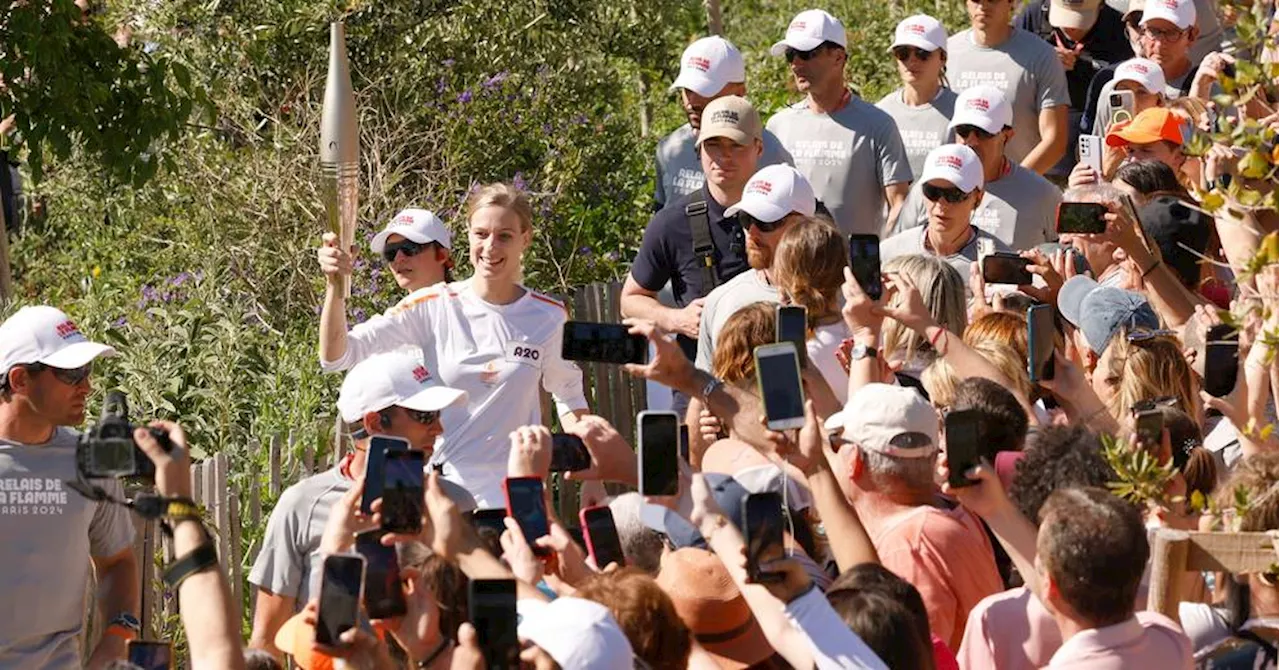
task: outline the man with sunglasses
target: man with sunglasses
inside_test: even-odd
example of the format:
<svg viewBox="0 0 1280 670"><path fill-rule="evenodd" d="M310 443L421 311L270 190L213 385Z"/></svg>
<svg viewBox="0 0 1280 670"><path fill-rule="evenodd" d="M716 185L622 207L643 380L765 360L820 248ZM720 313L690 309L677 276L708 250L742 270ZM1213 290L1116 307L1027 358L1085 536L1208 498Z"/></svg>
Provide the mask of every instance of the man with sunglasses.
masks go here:
<svg viewBox="0 0 1280 670"><path fill-rule="evenodd" d="M84 423L94 359L116 355L110 346L89 341L64 312L46 305L21 308L0 326L0 538L0 591L8 604L0 615L0 667L21 670L80 667L101 668L125 655L127 641L139 633L139 569L133 551L134 527L127 508L88 499L70 489L66 483L80 480L75 457L79 434L72 427ZM87 583L86 558L96 574L95 600L107 630L87 660L79 655ZM120 481L113 479L92 481L117 500L124 497Z"/></svg>
<svg viewBox="0 0 1280 670"><path fill-rule="evenodd" d="M322 557L319 548L332 507L364 476L370 436L378 434L407 439L410 449L425 451L429 459L437 439L445 431L439 416L443 409L466 403L467 392L443 386L415 358L400 351L371 356L348 371L340 390L337 406L352 435L354 450L342 458L335 467L302 480L285 490L271 513L262 546L248 580L258 589L249 647L264 649L281 659L281 652L273 645L278 629L317 592ZM455 500L471 498L461 487L441 480Z"/></svg>
<svg viewBox="0 0 1280 670"><path fill-rule="evenodd" d="M783 39L772 46L771 54L786 57L798 88L807 98L778 112L768 121L767 128L777 135L794 160L797 168L815 187L815 195L829 210L842 233L881 234L886 220L894 221L912 180L911 167L896 124L887 113L855 95L849 87L844 71L847 60L845 30L840 21L823 10L804 10L792 20Z"/></svg>
<svg viewBox="0 0 1280 670"><path fill-rule="evenodd" d="M438 283L451 281L451 231L433 212L410 207L399 212L371 242L371 251L381 256L391 270L399 287L407 292L412 292Z"/></svg>

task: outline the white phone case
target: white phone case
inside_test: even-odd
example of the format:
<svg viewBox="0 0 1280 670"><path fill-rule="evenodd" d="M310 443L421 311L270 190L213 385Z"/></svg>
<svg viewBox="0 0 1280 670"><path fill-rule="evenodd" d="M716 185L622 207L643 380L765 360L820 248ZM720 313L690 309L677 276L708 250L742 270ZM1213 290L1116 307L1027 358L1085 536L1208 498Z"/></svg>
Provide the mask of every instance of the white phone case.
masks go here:
<svg viewBox="0 0 1280 670"><path fill-rule="evenodd" d="M1079 162L1091 166L1097 175L1102 175L1102 138L1095 135L1081 135L1079 138Z"/></svg>

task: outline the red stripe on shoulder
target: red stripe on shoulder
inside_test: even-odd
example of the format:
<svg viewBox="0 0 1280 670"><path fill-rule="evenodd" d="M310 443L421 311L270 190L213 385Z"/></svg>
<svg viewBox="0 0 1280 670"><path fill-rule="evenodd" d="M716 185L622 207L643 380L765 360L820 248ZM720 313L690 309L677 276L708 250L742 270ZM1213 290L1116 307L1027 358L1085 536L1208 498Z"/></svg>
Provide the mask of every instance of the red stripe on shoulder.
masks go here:
<svg viewBox="0 0 1280 670"><path fill-rule="evenodd" d="M457 297L457 294L451 291L445 293L435 292L429 292L422 295L411 295L403 299L390 310L390 313L399 313L407 310L415 306L447 295L449 297Z"/></svg>
<svg viewBox="0 0 1280 670"><path fill-rule="evenodd" d="M563 303L533 291L530 291L531 297L542 302L552 305L566 312L567 315L567 309Z"/></svg>

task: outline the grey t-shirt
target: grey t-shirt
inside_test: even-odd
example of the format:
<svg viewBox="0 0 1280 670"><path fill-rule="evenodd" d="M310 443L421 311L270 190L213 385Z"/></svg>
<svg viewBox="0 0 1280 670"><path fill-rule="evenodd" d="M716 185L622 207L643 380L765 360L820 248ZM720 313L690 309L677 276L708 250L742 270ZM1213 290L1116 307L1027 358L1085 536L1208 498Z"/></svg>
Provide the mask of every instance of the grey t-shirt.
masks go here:
<svg viewBox="0 0 1280 670"><path fill-rule="evenodd" d="M659 209L687 194L700 190L705 182L705 177L695 148L696 134L687 122L659 142L656 151L655 203ZM764 131L762 154L757 164L757 169L776 164L794 165L792 159L773 132Z"/></svg>
<svg viewBox="0 0 1280 670"><path fill-rule="evenodd" d="M90 557L108 558L130 548L135 536L129 511L120 505L90 501L68 487L65 482L77 480L75 449L79 434L68 428L58 428L51 440L41 445L27 445L0 439L0 590L5 605L0 609L0 669L23 670L81 667L79 640L86 603L84 596L90 573ZM124 496L118 480L91 480L117 500Z"/></svg>
<svg viewBox="0 0 1280 670"><path fill-rule="evenodd" d="M953 134L947 129L955 108L956 92L944 87L939 89L933 100L923 105L908 105L903 98L903 89L894 90L875 104L892 117L899 131L911 169L913 181L918 179L922 172L924 161L930 150L953 141Z"/></svg>
<svg viewBox="0 0 1280 670"><path fill-rule="evenodd" d="M810 181L816 196L832 214L839 229L844 233L879 233L884 223L885 207L884 189L889 185L911 182L911 168L894 120L884 111L854 95L845 106L831 114L817 114L810 109L805 99L778 112L769 119L766 127L776 135L795 161L795 166Z"/></svg>
<svg viewBox="0 0 1280 670"><path fill-rule="evenodd" d="M967 29L950 37L948 41L948 80L957 92L979 85L991 85L1003 90L1013 106L1013 127L1017 130L1006 146L1006 155L1012 160L1020 163L1040 141L1038 117L1042 110L1058 106L1069 106L1070 100L1065 71L1053 48L1037 35L1015 27L1010 37L996 48L980 47L973 42L972 29Z"/></svg>
<svg viewBox="0 0 1280 670"><path fill-rule="evenodd" d="M249 583L278 595L295 598L295 610L300 610L308 601L311 594L317 592L320 569L321 556L318 550L331 508L351 488L352 484L336 467L302 480L285 490L271 513L261 549L255 561L249 577Z"/></svg>
<svg viewBox="0 0 1280 670"><path fill-rule="evenodd" d="M936 255L926 244L926 228L920 227L899 233L882 242L880 250L882 261L886 262L899 256L912 255ZM972 236L967 244L956 253L942 258L959 272L964 281L967 295L970 273L970 264L977 261L979 256L979 239L992 239L994 251L1012 251L1009 247L997 238L978 228L972 227L976 234Z"/></svg>
<svg viewBox="0 0 1280 670"><path fill-rule="evenodd" d="M733 313L750 304L761 301L778 302L779 298L777 289L766 282L759 270L749 269L716 288L706 297L701 315L696 365L700 370L711 371L715 344L719 331Z"/></svg>
<svg viewBox="0 0 1280 670"><path fill-rule="evenodd" d="M1006 245L1016 250L1027 250L1045 242L1056 241L1056 209L1063 193L1043 176L1010 162L1011 170L1000 179L987 184L983 199L974 212L971 220L972 224L997 238ZM895 232L927 224L929 202L922 196L921 185L917 183L911 189L898 217Z"/></svg>

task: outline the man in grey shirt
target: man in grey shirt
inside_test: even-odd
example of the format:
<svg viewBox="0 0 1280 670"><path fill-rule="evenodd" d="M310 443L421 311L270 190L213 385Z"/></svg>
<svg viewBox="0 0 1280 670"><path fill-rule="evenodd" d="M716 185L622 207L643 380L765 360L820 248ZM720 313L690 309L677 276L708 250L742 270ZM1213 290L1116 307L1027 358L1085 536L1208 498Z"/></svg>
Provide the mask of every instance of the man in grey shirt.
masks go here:
<svg viewBox="0 0 1280 670"><path fill-rule="evenodd" d="M111 347L88 341L66 314L48 305L24 307L0 325L0 538L0 588L5 604L0 611L0 669L21 670L100 668L125 657L126 641L136 637L140 629L136 616L140 592L138 566L133 551L134 528L128 508L103 501L90 501L67 485L81 479L75 462L79 433L71 428L84 422L93 359L116 354ZM89 563L97 579L95 599L106 630L88 660L79 657ZM90 481L118 501L124 496L118 479Z"/></svg>
<svg viewBox="0 0 1280 670"><path fill-rule="evenodd" d="M994 86L1004 91L1013 108L1013 127L1017 130L1005 152L1012 160L1039 174L1047 172L1067 151L1070 97L1064 68L1053 48L1036 35L1011 25L1014 0L967 0L966 7L971 20L971 27L950 37L948 44L948 77L957 93L978 85Z"/></svg>
<svg viewBox="0 0 1280 670"><path fill-rule="evenodd" d="M856 96L847 84L844 69L847 59L845 30L839 20L820 9L803 11L793 19L783 40L773 45L771 53L776 56L785 55L799 90L807 94L805 99L776 113L766 125L777 136L843 233L881 234L886 220L894 221L911 182L911 168L896 124L888 114Z"/></svg>
<svg viewBox="0 0 1280 670"><path fill-rule="evenodd" d="M717 98L730 95L746 96L745 67L741 53L733 44L718 35L699 39L686 48L682 55L680 73L669 90L678 91L688 122L661 140L657 145L654 209L659 210L683 196L701 190L705 179L695 145L702 114L707 104ZM757 165L792 164L791 157L772 133L765 131L762 138L763 153Z"/></svg>
<svg viewBox="0 0 1280 670"><path fill-rule="evenodd" d="M351 430L355 449L335 467L302 480L284 491L271 514L262 546L248 579L258 589L249 647L263 649L280 658L282 653L273 644L277 632L316 592L322 557L318 550L332 506L364 475L371 435L379 434L407 439L409 448L427 452L428 459L438 437L443 434L440 411L466 401L466 391L441 386L415 358L402 350L370 357L350 370L343 381L337 404L340 414ZM454 484L448 488L465 512L475 508L474 500L464 504L469 495Z"/></svg>
<svg viewBox="0 0 1280 670"><path fill-rule="evenodd" d="M1058 188L1041 176L1009 160L1006 154L1007 141L1016 133L1010 126L1014 116L1008 101L999 89L987 86L969 88L958 97L951 127L961 142L977 154L982 164L985 194L972 216L972 224L1012 248L1026 250L1056 239L1056 208L1062 197ZM929 204L917 182L909 194L897 223L897 231L925 225L929 218Z"/></svg>

